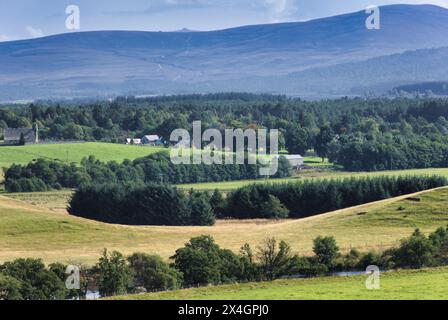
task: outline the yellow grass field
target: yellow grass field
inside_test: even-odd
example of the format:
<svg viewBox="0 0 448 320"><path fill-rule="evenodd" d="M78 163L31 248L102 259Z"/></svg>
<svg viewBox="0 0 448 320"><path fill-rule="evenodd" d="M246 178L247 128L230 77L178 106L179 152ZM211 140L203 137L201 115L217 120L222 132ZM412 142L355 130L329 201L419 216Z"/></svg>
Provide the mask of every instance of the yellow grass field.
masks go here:
<svg viewBox="0 0 448 320"><path fill-rule="evenodd" d="M448 188L441 188L434 191L423 192L412 196L421 198L420 202L405 200L410 196L405 196L360 206L300 220L266 221L262 220L248 221L219 221L215 227L137 227L110 225L70 216L47 208L41 202L33 205L28 202L0 196L0 262L20 257L32 257L43 258L46 263L55 261L92 264L96 262L103 248L120 251L128 255L137 251L159 254L167 259L180 247L192 237L206 234L212 235L221 246L237 251L246 242L256 247L269 236L288 241L297 254L311 254L313 238L320 235L330 235L335 236L341 248L345 251L353 247L363 250L375 249L380 250L396 244L401 238L408 236L417 226L427 233L439 227L448 225Z"/></svg>

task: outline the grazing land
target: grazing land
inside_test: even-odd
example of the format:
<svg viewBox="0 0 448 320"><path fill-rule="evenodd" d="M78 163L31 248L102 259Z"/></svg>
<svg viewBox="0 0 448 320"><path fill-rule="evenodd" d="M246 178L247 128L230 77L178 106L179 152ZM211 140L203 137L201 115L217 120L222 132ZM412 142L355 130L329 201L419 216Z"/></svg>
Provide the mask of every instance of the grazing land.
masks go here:
<svg viewBox="0 0 448 320"><path fill-rule="evenodd" d="M229 191L253 184L274 183L288 183L301 182L310 179L334 179L349 178L353 177L357 178L364 177L393 176L420 175L438 175L448 177L448 168L431 168L429 169L394 170L392 171L364 172L350 172L326 170L305 170L290 178L278 179L254 180L232 181L227 182L209 183L187 184L179 185L178 187L186 189L207 190L214 190L216 189L224 191Z"/></svg>
<svg viewBox="0 0 448 320"><path fill-rule="evenodd" d="M69 162L80 163L83 158L93 155L99 160L104 162L113 161L121 162L125 159L131 160L149 155L166 149L162 147L149 147L106 143L89 142L85 143L73 143L43 144L20 146L0 146L0 167L8 167L14 164L26 164L38 158L42 158L54 160L59 160L63 162Z"/></svg>
<svg viewBox="0 0 448 320"><path fill-rule="evenodd" d="M59 191L42 192L30 193L13 193L5 194L7 197L25 202L43 209L47 209L58 213L67 214L67 207L73 192L72 190L63 190Z"/></svg>
<svg viewBox="0 0 448 320"><path fill-rule="evenodd" d="M69 162L80 163L83 158L93 155L99 160L104 162L113 161L121 162L126 159L134 160L134 159L147 156L162 151L167 151L165 147L142 146L95 142L81 142L79 143L67 143L41 144L21 146L0 146L0 167L8 167L14 164L27 164L35 159L42 158L52 160L58 160L64 162ZM333 167L327 160L323 163L321 158L315 157L305 157L305 164L314 167Z"/></svg>
<svg viewBox="0 0 448 320"><path fill-rule="evenodd" d="M356 300L423 300L427 299L440 300L448 300L448 267L431 269L390 271L381 275L381 290L367 290L365 286L366 276L342 277L327 277L308 279L280 280L267 283L254 283L198 288L167 292L125 296L112 298L114 300L247 300Z"/></svg>
<svg viewBox="0 0 448 320"><path fill-rule="evenodd" d="M289 242L296 253L304 255L312 252L312 240L319 235L335 236L342 251L348 251L352 246L364 251L372 249L381 250L396 245L400 239L408 236L416 227L421 228L423 232L431 232L441 226L448 225L448 207L446 201L448 194L448 188L442 188L432 191L426 191L411 196L418 197L420 201L410 201L408 196L400 197L363 205L305 219L272 221L263 220L239 221L219 221L214 227L167 227L161 226L147 227L125 226L105 224L62 214L47 208L55 205L44 204L42 200L36 200L36 205L16 199L0 196L0 262L21 257L30 257L43 258L45 262L71 262L91 264L97 261L103 248L120 251L127 255L137 251L159 254L166 259L173 255L176 249L183 246L191 237L202 235L212 235L222 247L237 251L246 242L254 246L261 244L267 237L275 237Z"/></svg>

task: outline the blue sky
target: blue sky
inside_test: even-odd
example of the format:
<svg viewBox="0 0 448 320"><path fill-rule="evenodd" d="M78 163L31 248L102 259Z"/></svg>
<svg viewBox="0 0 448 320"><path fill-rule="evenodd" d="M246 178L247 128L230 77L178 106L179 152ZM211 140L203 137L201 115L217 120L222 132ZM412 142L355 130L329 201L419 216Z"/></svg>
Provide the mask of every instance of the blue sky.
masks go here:
<svg viewBox="0 0 448 320"><path fill-rule="evenodd" d="M74 4L79 6L81 13L81 31L102 30L134 30L157 31L171 31L186 28L194 30L212 30L244 25L292 21L301 21L364 9L370 5L382 5L398 3L421 4L433 4L448 7L448 0L421 1L417 0L273 0L36 0L2 0L0 6L0 41L12 40L37 37L66 32L65 25L66 14L64 9L69 5Z"/></svg>

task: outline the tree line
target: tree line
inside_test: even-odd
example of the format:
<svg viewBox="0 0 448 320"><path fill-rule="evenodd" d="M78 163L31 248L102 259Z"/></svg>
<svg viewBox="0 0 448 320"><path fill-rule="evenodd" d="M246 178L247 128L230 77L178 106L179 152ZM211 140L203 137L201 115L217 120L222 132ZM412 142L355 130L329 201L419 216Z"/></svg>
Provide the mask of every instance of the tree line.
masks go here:
<svg viewBox="0 0 448 320"><path fill-rule="evenodd" d="M299 183L254 185L241 188L229 194L225 194L217 190L213 193L181 190L167 185L104 184L82 186L75 193L70 202L69 211L72 215L104 222L135 225L213 225L216 218L255 219L259 218L268 219L302 218L353 206L448 185L447 178L436 176L418 176L396 177L383 176L371 178L355 178L339 180L328 180L310 181Z"/></svg>
<svg viewBox="0 0 448 320"><path fill-rule="evenodd" d="M190 165L184 164L176 165L171 162L168 152L162 152L138 159L133 161L125 160L121 163L113 162L104 163L91 156L82 160L80 166L74 163L68 164L59 161L43 159L38 159L26 165L13 165L5 170L5 187L8 192L42 192L52 189L73 188L94 183L99 184L127 183L146 184L156 183L165 184L173 184L215 182L236 180L257 179L263 178L260 174L261 164L251 165L247 163L241 164L218 165L194 164ZM281 157L278 164L278 170L274 178L283 178L292 176L292 168L290 164L285 158Z"/></svg>
<svg viewBox="0 0 448 320"><path fill-rule="evenodd" d="M184 192L168 185L144 185L138 186L134 184L104 184L83 186L76 191L70 202L68 210L71 215L109 223L133 225L171 225L175 226L198 225L213 225L215 221L215 215L207 194L193 191Z"/></svg>
<svg viewBox="0 0 448 320"><path fill-rule="evenodd" d="M358 178L332 179L282 184L260 184L243 187L231 193L226 200L226 204L219 216L241 219L268 218L302 218L340 209L422 191L448 185L448 180L440 176L380 176L369 178Z"/></svg>
<svg viewBox="0 0 448 320"><path fill-rule="evenodd" d="M254 250L249 244L243 245L238 254L222 248L209 236L194 237L183 247L178 249L168 263L159 256L142 253L135 253L127 257L117 251L109 252L105 250L95 266L89 267L81 267L79 289L70 290L65 286L67 265L57 262L46 267L40 259L19 259L0 265L0 300L45 300L68 299L85 299L88 291L98 291L102 297L107 297L132 293L153 292L171 290L199 286L262 281L272 281L280 278L293 276L316 277L332 272L365 270L368 266L375 265L384 270L403 268L415 269L448 265L448 228L441 227L427 237L417 229L410 237L402 239L399 246L380 252L371 251L364 254L354 248L345 254L341 253L334 237L318 237L313 240L313 256L298 256L288 243L271 238L266 240Z"/></svg>
<svg viewBox="0 0 448 320"><path fill-rule="evenodd" d="M180 128L191 131L193 121L202 121L203 131L212 128L223 131L227 128L257 128L280 129L280 148L285 148L292 154L303 154L312 149L320 156L347 170L363 170L370 171L438 167L448 167L448 100L431 98L379 98L365 99L361 98L314 101L306 101L278 96L228 93L209 95L192 95L141 99L131 98L119 98L112 102L100 102L93 104L59 104L44 102L23 106L0 106L0 132L6 127L30 127L34 123L39 124L41 139L99 141L124 143L125 138L156 134L168 141L172 130Z"/></svg>

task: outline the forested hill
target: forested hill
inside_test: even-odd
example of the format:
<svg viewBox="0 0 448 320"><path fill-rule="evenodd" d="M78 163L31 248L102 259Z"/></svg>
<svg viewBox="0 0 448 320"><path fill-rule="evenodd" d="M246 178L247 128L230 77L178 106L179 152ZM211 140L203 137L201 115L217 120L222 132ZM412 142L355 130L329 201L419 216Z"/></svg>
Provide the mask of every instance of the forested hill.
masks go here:
<svg viewBox="0 0 448 320"><path fill-rule="evenodd" d="M35 121L39 126L41 139L100 141L124 143L125 138L156 134L168 139L172 131L179 128L191 130L192 122L201 120L203 130L214 128L221 130L228 128L264 128L280 130L280 147L285 148L292 154L302 154L313 148L320 156L325 157L348 170L375 170L444 167L448 167L448 99L432 99L428 98L408 99L404 98L348 99L328 100L312 102L275 96L229 93L206 96L183 96L140 99L122 98L112 102L76 105L36 104L20 107L0 107L0 132L7 127L30 127Z"/></svg>
<svg viewBox="0 0 448 320"><path fill-rule="evenodd" d="M439 95L448 96L448 82L427 82L423 83L417 83L409 85L401 86L398 87L394 89L395 91L402 92L406 92L410 94L416 94Z"/></svg>
<svg viewBox="0 0 448 320"><path fill-rule="evenodd" d="M384 57L411 51L444 47L448 46L448 9L430 5L393 5L381 7L381 30L369 30L364 26L368 16L364 10L358 12L309 21L249 26L208 32L144 32L110 31L69 33L36 39L0 43L0 101L53 97L85 97L127 94L151 94L228 91L277 92L286 94L305 95L310 94L306 84L313 80L313 95L338 95L351 93L351 89L364 85L369 87L388 84L392 87L403 84L402 80L412 79L414 69L407 68L396 78L397 72L386 72L391 65L385 61L380 66L386 73L379 83L360 83L358 79L342 72L332 76L343 77L344 87L336 86L338 82L328 82L323 75L317 79L303 76L287 78L281 83L277 78L304 72L312 72L352 62L355 73L360 73L367 67L355 64L374 58ZM437 72L443 65L432 65L417 81L432 81L431 72Z"/></svg>

